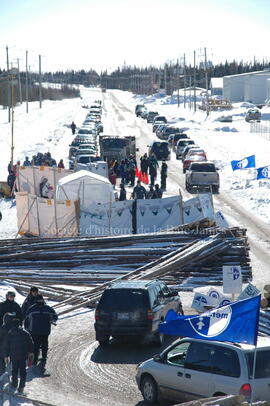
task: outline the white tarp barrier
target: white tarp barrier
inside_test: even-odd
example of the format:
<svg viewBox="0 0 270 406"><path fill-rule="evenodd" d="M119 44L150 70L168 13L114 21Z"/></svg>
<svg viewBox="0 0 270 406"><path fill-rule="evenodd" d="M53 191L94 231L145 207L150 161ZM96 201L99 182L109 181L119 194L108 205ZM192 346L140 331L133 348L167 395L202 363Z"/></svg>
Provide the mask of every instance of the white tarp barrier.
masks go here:
<svg viewBox="0 0 270 406"><path fill-rule="evenodd" d="M184 224L186 224L194 222L201 220L205 218L213 219L215 214L214 213L214 209L212 203L211 195L209 194L199 194L198 196L190 199L184 202L183 203L183 210Z"/></svg>
<svg viewBox="0 0 270 406"><path fill-rule="evenodd" d="M17 217L18 227L18 234L22 235L26 233L30 233L37 236L43 237L66 236L74 236L78 235L78 220L77 209L78 205L77 202L69 201L56 202L52 199L45 199L29 194L26 192L17 192L16 195Z"/></svg>
<svg viewBox="0 0 270 406"><path fill-rule="evenodd" d="M80 235L88 236L91 235L115 235L132 234L132 207L133 201L130 200L126 201L118 201L111 204L92 204L87 211L81 209L80 216Z"/></svg>
<svg viewBox="0 0 270 406"><path fill-rule="evenodd" d="M56 191L56 199L60 201L65 200L80 200L80 207L82 211L88 211L91 205L95 203L99 203L103 204L113 202L115 201L115 196L113 186L108 179L102 176L93 173L88 171L82 170L83 171L76 172L59 180Z"/></svg>
<svg viewBox="0 0 270 406"><path fill-rule="evenodd" d="M158 199L147 199L137 200L137 233L143 233L163 231L167 230L180 225L182 222L181 217L182 217L180 197L178 195L173 197L164 198Z"/></svg>
<svg viewBox="0 0 270 406"><path fill-rule="evenodd" d="M49 197L53 199L56 188L58 181L62 178L73 173L73 171L65 169L53 167L43 166L20 166L18 170L18 174L16 180L17 188L19 192L27 192L33 195L41 196L40 189L40 184L47 178L47 185L49 192Z"/></svg>

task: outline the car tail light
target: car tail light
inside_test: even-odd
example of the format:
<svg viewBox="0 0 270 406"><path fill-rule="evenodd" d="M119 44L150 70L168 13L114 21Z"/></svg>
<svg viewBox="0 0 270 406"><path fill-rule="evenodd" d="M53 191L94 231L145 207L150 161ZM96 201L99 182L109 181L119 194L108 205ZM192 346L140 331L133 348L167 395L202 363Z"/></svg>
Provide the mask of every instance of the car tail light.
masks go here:
<svg viewBox="0 0 270 406"><path fill-rule="evenodd" d="M251 396L251 385L246 383L247 384L243 384L240 389L239 394L245 396L246 398L250 398Z"/></svg>
<svg viewBox="0 0 270 406"><path fill-rule="evenodd" d="M150 310L148 310L147 313L147 320L153 320L154 316L153 317L153 312Z"/></svg>
<svg viewBox="0 0 270 406"><path fill-rule="evenodd" d="M99 310L96 310L95 313L95 320L99 320L100 318L100 314Z"/></svg>

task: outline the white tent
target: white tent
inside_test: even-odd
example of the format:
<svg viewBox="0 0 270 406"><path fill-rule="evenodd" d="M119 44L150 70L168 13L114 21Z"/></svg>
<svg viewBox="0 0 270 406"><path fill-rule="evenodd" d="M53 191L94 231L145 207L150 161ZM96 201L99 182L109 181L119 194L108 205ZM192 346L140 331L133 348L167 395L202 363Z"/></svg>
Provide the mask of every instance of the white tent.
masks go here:
<svg viewBox="0 0 270 406"><path fill-rule="evenodd" d="M113 186L108 179L104 177L85 170L83 170L74 173L63 178L58 181L56 192L56 199L60 201L67 200L79 200L81 210L86 210L93 203L105 203L114 202L115 198Z"/></svg>

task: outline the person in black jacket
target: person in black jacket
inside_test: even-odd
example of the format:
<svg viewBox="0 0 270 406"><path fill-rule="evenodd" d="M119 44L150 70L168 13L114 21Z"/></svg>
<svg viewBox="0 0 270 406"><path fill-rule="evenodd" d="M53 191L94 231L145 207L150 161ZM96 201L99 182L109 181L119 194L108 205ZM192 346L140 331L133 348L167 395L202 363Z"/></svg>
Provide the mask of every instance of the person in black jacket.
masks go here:
<svg viewBox="0 0 270 406"><path fill-rule="evenodd" d="M45 365L47 359L48 345L48 338L51 332L51 323L56 322L58 318L56 313L53 308L45 304L44 300L42 295L37 295L36 300L36 304L30 307L26 313L25 326L30 333L33 339L34 345L34 359L33 363L37 365L40 347L42 352L42 360Z"/></svg>
<svg viewBox="0 0 270 406"><path fill-rule="evenodd" d="M32 286L28 295L24 301L24 302L21 309L22 313L22 319L24 320L26 316L27 311L30 307L36 303L36 299L39 292L38 293L38 288L34 286Z"/></svg>
<svg viewBox="0 0 270 406"><path fill-rule="evenodd" d="M125 201L126 199L126 190L124 186L124 184L120 184L120 192L119 201Z"/></svg>
<svg viewBox="0 0 270 406"><path fill-rule="evenodd" d="M6 313L4 316L3 320L3 324L0 328L0 376L4 374L6 370L5 356L4 349L5 344L8 333L11 328L13 318L14 320L14 315L11 313Z"/></svg>
<svg viewBox="0 0 270 406"><path fill-rule="evenodd" d="M14 319L11 325L11 329L8 333L4 348L5 357L7 362L9 357L12 364L12 380L11 385L14 390L16 390L18 385L18 374L20 371L20 381L19 385L18 392L22 393L24 389L26 380L26 360L33 358L33 341L29 333L23 329L20 325L20 319Z"/></svg>
<svg viewBox="0 0 270 406"><path fill-rule="evenodd" d="M6 295L6 299L5 301L0 303L0 327L3 323L3 318L6 313L15 313L15 315L14 316L21 321L22 321L22 315L21 308L18 303L15 302L15 292L11 291L8 291Z"/></svg>

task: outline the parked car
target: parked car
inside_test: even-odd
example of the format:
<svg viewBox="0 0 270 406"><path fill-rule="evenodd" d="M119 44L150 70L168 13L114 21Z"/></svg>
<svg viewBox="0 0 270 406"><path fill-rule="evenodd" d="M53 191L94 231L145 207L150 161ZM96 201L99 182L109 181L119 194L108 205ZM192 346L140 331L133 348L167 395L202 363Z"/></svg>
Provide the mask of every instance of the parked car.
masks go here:
<svg viewBox="0 0 270 406"><path fill-rule="evenodd" d="M164 340L164 335L158 332L159 324L164 320L169 310L173 309L178 312L182 313L182 306L178 293L168 288L164 282L157 280L141 280L137 281L121 281L114 283L105 289L98 303L95 314L95 323L96 339L101 346L108 344L110 336L117 338L132 336L136 336L148 341L154 340L157 344L161 345Z"/></svg>
<svg viewBox="0 0 270 406"><path fill-rule="evenodd" d="M246 112L245 119L247 122L254 121L260 122L261 120L261 112L260 110L256 108L251 108L253 109L250 109Z"/></svg>
<svg viewBox="0 0 270 406"><path fill-rule="evenodd" d="M145 108L141 111L140 115L142 117L140 118L146 119L149 111Z"/></svg>
<svg viewBox="0 0 270 406"><path fill-rule="evenodd" d="M156 122L165 123L166 125L167 121L167 120L165 116L158 115L154 117L153 124L155 124Z"/></svg>
<svg viewBox="0 0 270 406"><path fill-rule="evenodd" d="M209 190L215 193L219 192L220 183L219 179L219 175L216 168L214 163L210 162L194 162L190 164L189 168L186 172L186 180L185 182L186 186L186 190L191 193L194 189L199 190Z"/></svg>
<svg viewBox="0 0 270 406"><path fill-rule="evenodd" d="M204 159L207 159L206 153L203 149L194 147L193 145L189 150L186 156L186 159L191 156L194 155L200 155L206 158Z"/></svg>
<svg viewBox="0 0 270 406"><path fill-rule="evenodd" d="M224 116L220 116L217 120L217 121L222 122L232 122L233 120L233 119L232 115L222 115Z"/></svg>
<svg viewBox="0 0 270 406"><path fill-rule="evenodd" d="M149 113L148 111L147 118L147 123L152 123L155 117L158 116L158 112L156 112L150 111Z"/></svg>
<svg viewBox="0 0 270 406"><path fill-rule="evenodd" d="M188 145L184 148L184 149L182 153L182 159L183 161L186 157L186 156L192 148L197 148L198 150L199 146L195 144L190 144Z"/></svg>
<svg viewBox="0 0 270 406"><path fill-rule="evenodd" d="M167 141L153 141L153 143L148 146L149 148L149 156L151 156L151 154L154 154L157 160L170 160L170 152L169 145Z"/></svg>
<svg viewBox="0 0 270 406"><path fill-rule="evenodd" d="M140 104L136 105L135 109L135 113L137 117L140 116L141 112L145 109L145 106L143 104Z"/></svg>
<svg viewBox="0 0 270 406"><path fill-rule="evenodd" d="M214 341L200 340L188 338L177 340L158 355L137 365L136 379L137 384L147 404L157 405L157 402L163 398L177 402L185 402L203 398L226 395L243 395L249 402L251 398L251 391L253 391L253 401L270 401L269 383L270 379L270 338L258 337L256 362L255 379L252 379L252 374L254 355L254 347L246 344L237 344Z"/></svg>
<svg viewBox="0 0 270 406"><path fill-rule="evenodd" d="M161 124L157 127L155 132L158 138L163 139L162 135L164 131L164 129L168 127L168 124Z"/></svg>
<svg viewBox="0 0 270 406"><path fill-rule="evenodd" d="M168 139L170 135L175 134L183 133L183 129L176 127L178 128L169 126L166 128L165 128L162 134L162 138L164 139Z"/></svg>
<svg viewBox="0 0 270 406"><path fill-rule="evenodd" d="M172 150L176 150L176 147L179 140L189 139L188 135L183 133L177 133L170 136L172 137L171 140L171 147L174 149Z"/></svg>
<svg viewBox="0 0 270 406"><path fill-rule="evenodd" d="M183 173L187 173L186 172L189 168L190 164L193 162L202 162L206 161L206 158L204 156L200 155L194 155L196 154L189 156L184 159L183 162Z"/></svg>
<svg viewBox="0 0 270 406"><path fill-rule="evenodd" d="M189 139L179 139L176 146L175 150L176 154L176 159L181 159L182 155L182 154L184 150L187 145L195 145L195 142L193 140Z"/></svg>

